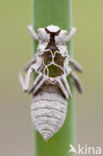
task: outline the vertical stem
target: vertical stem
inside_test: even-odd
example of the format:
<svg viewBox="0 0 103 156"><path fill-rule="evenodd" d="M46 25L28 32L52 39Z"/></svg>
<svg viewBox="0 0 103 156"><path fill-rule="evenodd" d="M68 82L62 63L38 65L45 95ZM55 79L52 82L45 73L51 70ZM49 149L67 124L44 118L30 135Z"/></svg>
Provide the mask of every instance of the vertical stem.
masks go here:
<svg viewBox="0 0 103 156"><path fill-rule="evenodd" d="M33 23L35 30L36 30L41 27L45 27L52 24L54 25L58 25L60 28L65 29L69 31L71 27L71 0L33 0ZM73 110L72 99L68 101L69 105L68 106L67 116L65 122L63 126L58 133L57 133L47 142L45 142L38 132L35 132L35 139L34 137L35 143L35 156L70 156L74 155L72 153L68 154L69 148L69 144L73 144L73 132L74 134L73 125ZM69 55L71 55L71 43L70 43L66 46L68 46ZM33 45L35 53L37 50L36 51L37 46L37 43L33 42L35 43ZM70 80L69 83L71 83Z"/></svg>

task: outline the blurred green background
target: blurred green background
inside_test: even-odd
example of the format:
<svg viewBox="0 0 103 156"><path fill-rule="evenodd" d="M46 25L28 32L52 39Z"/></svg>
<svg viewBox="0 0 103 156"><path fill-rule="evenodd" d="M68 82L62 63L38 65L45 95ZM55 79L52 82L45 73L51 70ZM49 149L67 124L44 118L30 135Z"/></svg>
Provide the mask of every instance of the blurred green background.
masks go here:
<svg viewBox="0 0 103 156"><path fill-rule="evenodd" d="M16 156L20 155L24 156L33 156L33 129L31 121L30 112L31 97L26 95L22 92L21 87L18 81L18 76L19 70L21 66L28 62L32 56L32 40L30 35L27 30L27 26L32 22L32 1L16 0L10 0L8 1L0 0L0 156ZM84 68L84 73L81 75L79 75L83 83L84 87L84 95L79 95L75 90L75 115L76 121L75 123L77 144L79 143L82 145L86 144L89 146L96 146L98 145L102 147L103 139L103 80L103 41L103 0L72 0L72 4L73 8L72 10L73 16L73 25L77 27L77 32L73 40L74 58L81 63Z"/></svg>

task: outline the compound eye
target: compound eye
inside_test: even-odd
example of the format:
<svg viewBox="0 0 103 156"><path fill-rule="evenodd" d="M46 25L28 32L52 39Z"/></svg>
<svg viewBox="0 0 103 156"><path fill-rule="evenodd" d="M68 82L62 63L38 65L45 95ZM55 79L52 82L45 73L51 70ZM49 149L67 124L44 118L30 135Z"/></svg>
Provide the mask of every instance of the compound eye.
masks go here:
<svg viewBox="0 0 103 156"><path fill-rule="evenodd" d="M54 63L61 66L62 68L64 64L65 57L62 56L59 52L55 52L54 61Z"/></svg>
<svg viewBox="0 0 103 156"><path fill-rule="evenodd" d="M52 54L50 50L48 50L44 51L44 53L42 55L44 62L45 65L50 65L48 64L52 63Z"/></svg>

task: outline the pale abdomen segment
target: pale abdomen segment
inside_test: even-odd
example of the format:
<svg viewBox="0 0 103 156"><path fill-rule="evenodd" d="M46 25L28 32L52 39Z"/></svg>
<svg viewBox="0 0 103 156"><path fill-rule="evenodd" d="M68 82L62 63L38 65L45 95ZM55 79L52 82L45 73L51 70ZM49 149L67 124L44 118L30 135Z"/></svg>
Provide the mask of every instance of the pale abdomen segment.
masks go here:
<svg viewBox="0 0 103 156"><path fill-rule="evenodd" d="M33 95L31 109L31 115L33 124L35 128L42 136L45 140L47 140L55 134L62 126L64 122L66 116L67 108L67 101L63 95L62 94L59 88L55 85L44 85L39 91L36 95Z"/></svg>

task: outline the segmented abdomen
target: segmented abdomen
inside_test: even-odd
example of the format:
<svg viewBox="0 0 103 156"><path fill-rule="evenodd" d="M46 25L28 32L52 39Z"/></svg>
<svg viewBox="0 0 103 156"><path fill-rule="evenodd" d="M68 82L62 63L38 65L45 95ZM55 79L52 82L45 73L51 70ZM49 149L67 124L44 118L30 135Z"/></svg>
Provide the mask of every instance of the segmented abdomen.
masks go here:
<svg viewBox="0 0 103 156"><path fill-rule="evenodd" d="M55 134L62 126L64 122L66 116L67 108L67 101L58 87L59 86L54 85L50 85L44 84L44 86L40 89L36 95L33 95L31 109L31 115L33 124L36 130L42 135L45 140L47 140Z"/></svg>

